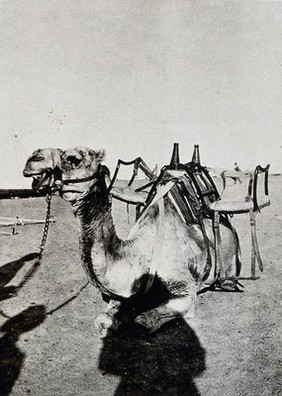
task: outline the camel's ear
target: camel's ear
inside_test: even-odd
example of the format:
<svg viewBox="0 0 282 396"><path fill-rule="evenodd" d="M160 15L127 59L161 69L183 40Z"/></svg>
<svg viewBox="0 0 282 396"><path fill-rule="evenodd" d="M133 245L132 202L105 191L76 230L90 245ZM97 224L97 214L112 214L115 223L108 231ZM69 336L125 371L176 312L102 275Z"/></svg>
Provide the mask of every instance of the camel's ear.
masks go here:
<svg viewBox="0 0 282 396"><path fill-rule="evenodd" d="M100 163L101 162L104 160L105 156L105 151L106 150L102 149L98 151L91 150L90 149L89 154L93 160L95 160Z"/></svg>

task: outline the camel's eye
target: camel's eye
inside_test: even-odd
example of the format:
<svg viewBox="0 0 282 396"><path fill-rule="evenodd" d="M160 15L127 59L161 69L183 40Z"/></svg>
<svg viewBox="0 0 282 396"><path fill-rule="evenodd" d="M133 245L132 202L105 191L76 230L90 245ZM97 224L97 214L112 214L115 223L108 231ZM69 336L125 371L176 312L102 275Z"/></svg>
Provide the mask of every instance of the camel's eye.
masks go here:
<svg viewBox="0 0 282 396"><path fill-rule="evenodd" d="M75 167L78 167L82 160L83 159L79 157L74 155L70 155L66 157L66 161L68 162Z"/></svg>

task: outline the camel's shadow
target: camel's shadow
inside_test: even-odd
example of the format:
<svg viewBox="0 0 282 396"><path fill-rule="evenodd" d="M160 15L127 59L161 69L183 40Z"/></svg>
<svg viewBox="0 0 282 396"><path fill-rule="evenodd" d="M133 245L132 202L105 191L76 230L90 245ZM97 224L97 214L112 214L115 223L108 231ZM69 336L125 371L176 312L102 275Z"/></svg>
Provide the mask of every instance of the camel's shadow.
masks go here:
<svg viewBox="0 0 282 396"><path fill-rule="evenodd" d="M144 328L139 327L132 321L122 324L117 330L109 329L103 343L99 359L99 368L102 373L119 376L121 380L115 393L116 396L174 395L187 395L195 396L200 394L193 379L205 370L205 351L193 329L179 316L162 326L158 331L149 335ZM121 305L120 312L128 307Z"/></svg>

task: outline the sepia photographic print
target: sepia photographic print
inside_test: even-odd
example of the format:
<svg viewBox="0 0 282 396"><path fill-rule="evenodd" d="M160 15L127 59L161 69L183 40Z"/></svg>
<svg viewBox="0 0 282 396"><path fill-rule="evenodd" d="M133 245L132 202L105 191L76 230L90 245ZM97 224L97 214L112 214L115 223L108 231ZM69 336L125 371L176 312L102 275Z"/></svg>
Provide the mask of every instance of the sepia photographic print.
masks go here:
<svg viewBox="0 0 282 396"><path fill-rule="evenodd" d="M266 396L282 394L281 256L282 250L282 122L282 0L0 0L0 253L0 396Z"/></svg>

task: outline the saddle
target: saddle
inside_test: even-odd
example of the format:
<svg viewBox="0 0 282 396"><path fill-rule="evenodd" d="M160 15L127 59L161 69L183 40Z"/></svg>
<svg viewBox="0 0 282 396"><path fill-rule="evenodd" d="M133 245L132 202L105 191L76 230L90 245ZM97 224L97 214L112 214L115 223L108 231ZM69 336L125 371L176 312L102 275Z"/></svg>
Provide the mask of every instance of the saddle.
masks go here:
<svg viewBox="0 0 282 396"><path fill-rule="evenodd" d="M215 245L208 239L204 223L204 218L213 219L213 213L209 206L219 199L220 195L214 182L208 171L207 167L200 165L199 146L195 144L192 159L189 163L179 163L178 143L175 143L170 164L163 166L158 177L152 177L150 182L136 189L132 188L132 179L130 185L120 187L117 182L112 184L111 194L116 198L126 203L136 205L136 220L140 217L153 201L157 193L159 186L166 184L170 181L175 181L169 190L170 198L180 216L187 225L198 224L202 232L207 249L208 254L204 280L208 278L212 265L210 247ZM232 229L228 216L222 215L220 221Z"/></svg>
<svg viewBox="0 0 282 396"><path fill-rule="evenodd" d="M122 181L116 179L117 173L120 163L127 164L131 164L135 161L127 162L119 160L117 168L113 179L109 188L113 197L128 204L136 205L136 219L145 210L152 200L156 193L157 189L160 184L165 184L168 180L175 179L175 184L171 190L172 197L179 212L187 224L198 223L204 218L211 218L212 214L210 207L211 204L219 199L220 195L214 182L208 171L207 167L201 165L199 157L199 146L195 144L192 161L187 163L180 163L178 153L178 144L175 143L171 161L169 165L163 166L158 177L155 177L153 173L146 175L150 178L150 182L142 185L137 188L133 188L133 182L137 172L135 167L133 176L127 185Z"/></svg>

